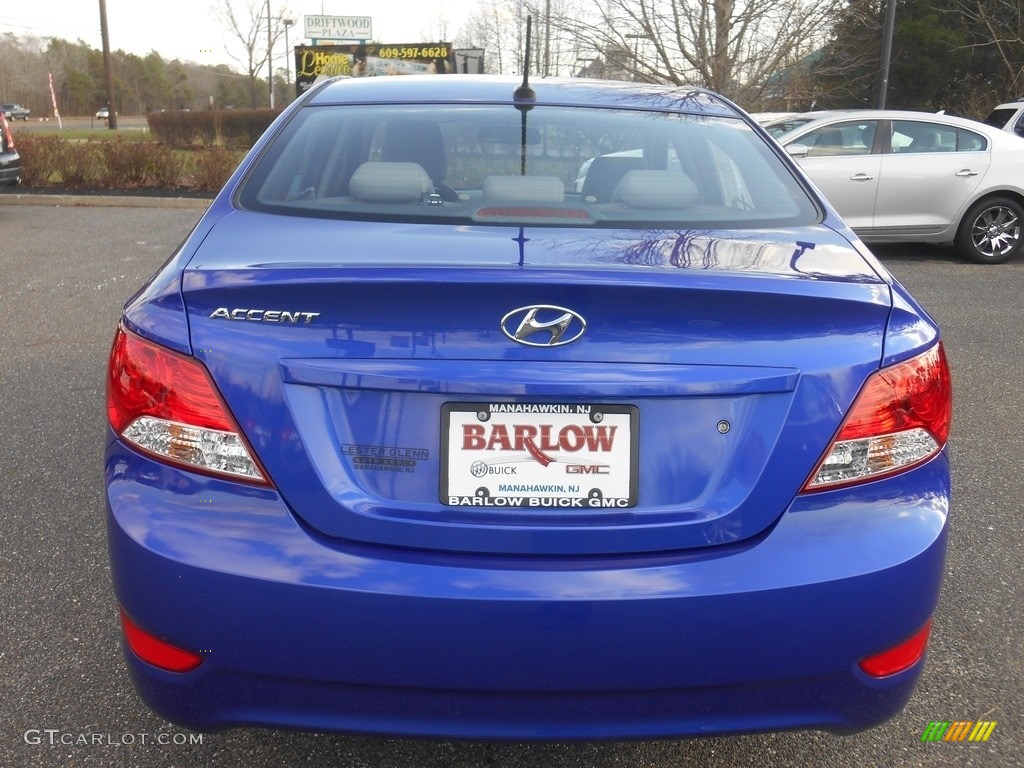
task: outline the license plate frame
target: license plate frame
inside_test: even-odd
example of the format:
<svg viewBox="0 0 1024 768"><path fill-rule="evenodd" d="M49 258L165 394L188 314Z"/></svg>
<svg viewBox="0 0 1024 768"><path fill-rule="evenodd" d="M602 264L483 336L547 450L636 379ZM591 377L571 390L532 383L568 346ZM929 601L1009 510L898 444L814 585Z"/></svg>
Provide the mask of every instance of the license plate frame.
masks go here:
<svg viewBox="0 0 1024 768"><path fill-rule="evenodd" d="M578 403L455 402L441 405L440 502L451 507L524 508L590 511L632 508L638 504L639 434L639 407L630 404Z"/></svg>

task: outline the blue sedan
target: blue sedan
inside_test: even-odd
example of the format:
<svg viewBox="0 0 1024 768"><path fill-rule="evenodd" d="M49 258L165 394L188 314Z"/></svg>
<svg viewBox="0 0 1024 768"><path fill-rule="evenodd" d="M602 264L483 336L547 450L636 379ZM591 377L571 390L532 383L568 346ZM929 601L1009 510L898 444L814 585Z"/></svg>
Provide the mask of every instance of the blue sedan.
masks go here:
<svg viewBox="0 0 1024 768"><path fill-rule="evenodd" d="M667 737L803 728L848 732L873 727L901 711L921 671L942 577L950 497L951 380L937 325L837 216L775 142L729 101L701 89L548 78L525 90L506 77L435 76L329 80L310 89L272 124L174 255L125 306L109 359L105 472L111 566L129 668L143 701L173 722L203 730L245 725L473 739L589 739Z"/></svg>

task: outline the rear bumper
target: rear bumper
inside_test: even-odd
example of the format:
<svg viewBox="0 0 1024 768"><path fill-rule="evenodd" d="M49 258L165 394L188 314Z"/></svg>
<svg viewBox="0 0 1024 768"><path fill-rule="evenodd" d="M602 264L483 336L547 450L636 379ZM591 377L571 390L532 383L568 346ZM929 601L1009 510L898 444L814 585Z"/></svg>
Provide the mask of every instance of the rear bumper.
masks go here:
<svg viewBox="0 0 1024 768"><path fill-rule="evenodd" d="M919 630L936 607L943 568L949 495L946 455L888 482L801 498L758 540L699 552L605 559L482 557L392 550L325 540L301 527L276 494L177 471L138 456L114 442L106 460L109 537L115 592L128 614L146 631L205 657L199 668L184 674L164 672L126 653L138 691L151 707L172 721L201 730L244 724L391 734L497 739L581 739L661 737L799 728L851 731L871 727L896 714L910 696L922 664L888 678L872 679L857 669L858 660L898 644Z"/></svg>

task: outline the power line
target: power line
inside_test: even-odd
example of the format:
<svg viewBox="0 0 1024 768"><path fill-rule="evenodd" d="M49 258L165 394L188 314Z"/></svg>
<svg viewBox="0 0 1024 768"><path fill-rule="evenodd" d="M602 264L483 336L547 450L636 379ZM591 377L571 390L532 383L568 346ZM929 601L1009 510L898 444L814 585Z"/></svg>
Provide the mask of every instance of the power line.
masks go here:
<svg viewBox="0 0 1024 768"><path fill-rule="evenodd" d="M78 35L83 34L81 25L72 26L11 16L0 15L0 27L6 27L22 29L42 37L48 37L58 33L63 34L73 32ZM98 22L90 33L98 35L100 31ZM55 30L55 33L42 33L38 30Z"/></svg>

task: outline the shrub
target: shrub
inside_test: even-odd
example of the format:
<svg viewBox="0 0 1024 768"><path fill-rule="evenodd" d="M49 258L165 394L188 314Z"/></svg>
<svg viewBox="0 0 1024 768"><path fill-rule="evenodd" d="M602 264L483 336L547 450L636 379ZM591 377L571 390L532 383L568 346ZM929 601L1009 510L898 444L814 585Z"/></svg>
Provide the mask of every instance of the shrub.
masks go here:
<svg viewBox="0 0 1024 768"><path fill-rule="evenodd" d="M217 191L222 187L244 156L244 151L215 148L196 149L188 151L176 150L165 144L151 141L127 141L120 137L103 141L70 141L59 136L41 136L21 131L17 137L17 146L22 159L22 184L26 187L43 187L58 186L71 189L98 185L108 189L156 188L180 189L186 186L204 192Z"/></svg>
<svg viewBox="0 0 1024 768"><path fill-rule="evenodd" d="M238 109L234 110L173 111L149 114L147 120L151 131L162 141L174 147L185 148L197 145L206 147L221 146L249 149L281 111L268 109Z"/></svg>
<svg viewBox="0 0 1024 768"><path fill-rule="evenodd" d="M181 154L162 144L151 144L150 148L149 161L149 183L154 186L172 188L182 186L184 182L185 163Z"/></svg>
<svg viewBox="0 0 1024 768"><path fill-rule="evenodd" d="M150 130L162 141L174 147L187 147L192 145L191 125L182 120L177 118L178 113L166 112L148 114L147 119Z"/></svg>
<svg viewBox="0 0 1024 768"><path fill-rule="evenodd" d="M56 175L63 186L75 188L86 187L94 185L100 176L103 162L102 151L99 145L91 140L82 142L70 142L62 140L62 148L54 155Z"/></svg>
<svg viewBox="0 0 1024 768"><path fill-rule="evenodd" d="M100 180L102 186L115 188L119 187L130 188L143 186L148 176L150 146L144 143L126 142L119 137L115 140L103 142L102 151L105 163Z"/></svg>
<svg viewBox="0 0 1024 768"><path fill-rule="evenodd" d="M216 192L221 188L238 166L245 154L243 151L231 150L220 148L212 148L193 152L193 187L199 190Z"/></svg>
<svg viewBox="0 0 1024 768"><path fill-rule="evenodd" d="M165 145L152 142L131 142L119 139L103 143L103 151L105 165L100 181L102 186L110 188L159 187L176 187L181 184L183 175L183 161L179 154Z"/></svg>
<svg viewBox="0 0 1024 768"><path fill-rule="evenodd" d="M45 186L53 181L59 163L57 157L66 150L67 141L57 136L40 136L25 132L19 132L16 137L16 146L21 158L21 172L23 185L28 187Z"/></svg>
<svg viewBox="0 0 1024 768"><path fill-rule="evenodd" d="M225 145L237 148L250 149L279 114L281 110L260 109L258 110L238 110L226 111L222 113L221 137Z"/></svg>

